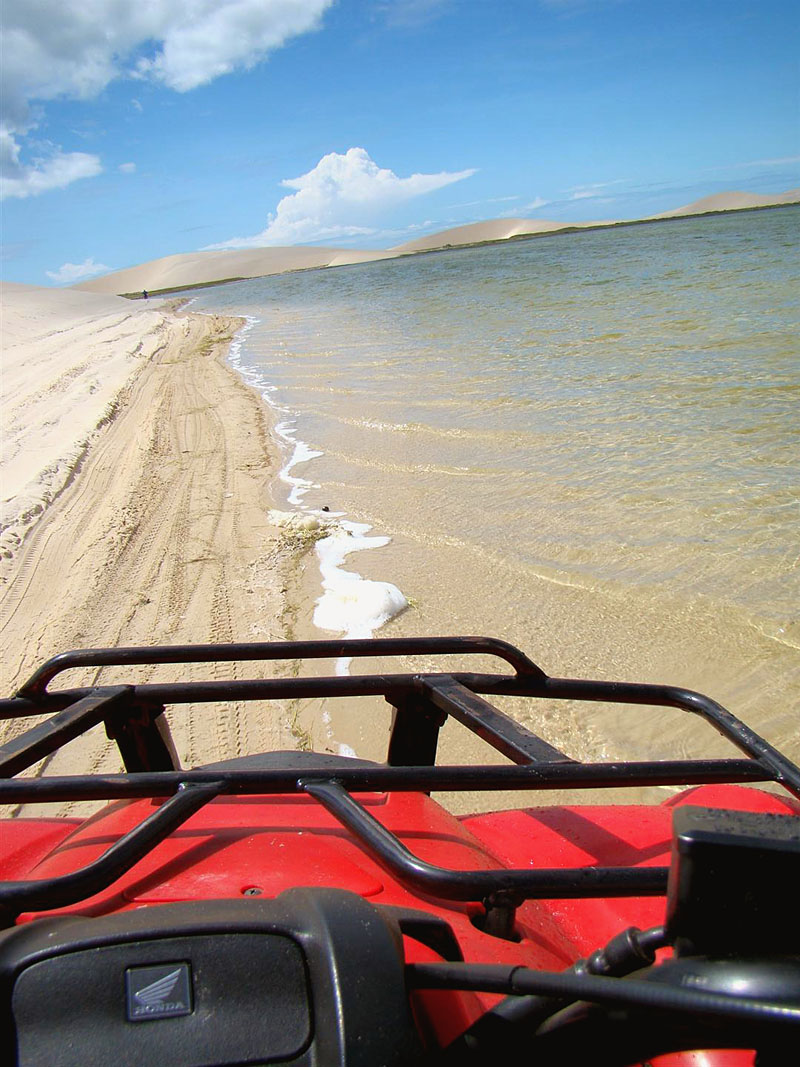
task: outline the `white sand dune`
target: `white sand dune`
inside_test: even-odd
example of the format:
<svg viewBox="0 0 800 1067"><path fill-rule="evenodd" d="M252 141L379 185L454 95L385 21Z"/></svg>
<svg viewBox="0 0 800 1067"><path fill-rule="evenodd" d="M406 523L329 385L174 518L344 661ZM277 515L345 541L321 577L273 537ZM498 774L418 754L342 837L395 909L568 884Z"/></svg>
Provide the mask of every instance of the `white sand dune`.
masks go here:
<svg viewBox="0 0 800 1067"><path fill-rule="evenodd" d="M259 277L299 270L357 264L437 249L505 239L515 236L557 231L567 228L606 225L611 223L568 223L531 219L501 219L466 225L423 237L386 250L362 250L303 246L271 247L243 250L210 251L178 254L121 270L75 285L73 289L94 293L136 295L146 290L150 293L230 280Z"/></svg>
<svg viewBox="0 0 800 1067"><path fill-rule="evenodd" d="M572 222L514 218L493 220L460 226L410 241L394 247L391 251L398 253L430 250L489 241L502 241L513 237L575 229L592 228L617 225L621 220L603 220ZM671 211L647 217L651 219L668 218L722 211L738 210L792 203L800 201L800 189L776 195L766 195L732 191L710 196Z"/></svg>
<svg viewBox="0 0 800 1067"><path fill-rule="evenodd" d="M391 258L396 258L396 254L394 250L390 249L386 250L358 250L351 249L347 250L338 250L333 257L326 265L330 267L355 264L380 260Z"/></svg>
<svg viewBox="0 0 800 1067"><path fill-rule="evenodd" d="M399 253L431 250L490 241L500 241L523 235L551 232L567 229L613 225L613 219L600 222L570 222L512 218L492 220L464 225L419 238L394 247L392 251Z"/></svg>
<svg viewBox="0 0 800 1067"><path fill-rule="evenodd" d="M130 294L187 288L229 280L258 277L298 270L347 265L490 241L502 241L513 237L616 225L622 220L601 220L585 222L556 221L540 219L504 218L467 224L417 238L385 250L363 250L302 246L257 248L242 250L205 251L173 255L111 273L76 285L75 289L93 293ZM792 190L782 194L770 195L735 192L717 194L647 219L662 219L713 212L800 202L800 190Z"/></svg>
<svg viewBox="0 0 800 1067"><path fill-rule="evenodd" d="M800 202L800 189L794 189L781 194L759 194L740 191L730 191L712 195L675 209L649 217L654 219L669 218L723 211L742 210Z"/></svg>
<svg viewBox="0 0 800 1067"><path fill-rule="evenodd" d="M4 351L11 345L49 333L54 328L60 328L107 314L120 314L129 315L134 310L129 302L122 299L117 295L102 295L79 291L74 288L52 288L2 281L0 288L3 310L3 345Z"/></svg>
<svg viewBox="0 0 800 1067"><path fill-rule="evenodd" d="M299 270L384 258L392 253L318 247L293 246L289 247L271 247L241 250L211 251L177 254L111 273L74 286L79 290L96 293L133 294L185 287L211 282L256 277Z"/></svg>

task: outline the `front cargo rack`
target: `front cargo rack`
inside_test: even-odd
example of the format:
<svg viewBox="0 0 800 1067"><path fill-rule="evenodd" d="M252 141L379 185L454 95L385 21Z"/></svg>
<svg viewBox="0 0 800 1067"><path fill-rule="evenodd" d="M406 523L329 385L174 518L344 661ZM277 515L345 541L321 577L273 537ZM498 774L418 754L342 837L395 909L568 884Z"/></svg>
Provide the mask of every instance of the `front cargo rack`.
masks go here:
<svg viewBox="0 0 800 1067"><path fill-rule="evenodd" d="M449 870L420 860L358 802L353 793L581 789L634 786L775 782L800 799L800 769L716 701L692 691L670 686L551 678L519 650L502 640L483 637L436 638L250 643L86 650L63 653L46 662L10 699L0 700L0 719L51 716L0 747L0 804L164 798L152 814L109 847L96 861L77 871L49 879L0 883L0 911L6 924L25 911L65 908L107 888L208 802L221 795L308 794L327 809L375 859L410 889L443 899L481 902L501 926L522 900L534 898L652 896L666 893L668 867L598 867L546 870ZM281 752L279 763L235 768L235 762L186 770L179 767L164 713L167 706L190 703L356 697L382 695L394 710L385 764ZM575 761L493 706L487 695L671 707L699 715L745 754L745 758L586 763ZM69 669L195 663L454 655L494 656L506 673L434 672L113 685L51 690L50 683ZM16 777L100 722L118 746L126 773L67 776ZM516 765L435 766L439 731L450 716Z"/></svg>

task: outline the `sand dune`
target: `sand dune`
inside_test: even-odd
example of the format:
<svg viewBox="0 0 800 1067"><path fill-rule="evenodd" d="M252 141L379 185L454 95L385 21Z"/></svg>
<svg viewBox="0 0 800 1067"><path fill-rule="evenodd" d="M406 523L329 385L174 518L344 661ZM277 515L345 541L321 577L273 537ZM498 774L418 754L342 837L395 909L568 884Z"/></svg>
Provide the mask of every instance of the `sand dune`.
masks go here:
<svg viewBox="0 0 800 1067"><path fill-rule="evenodd" d="M31 337L31 330L45 334L53 327L95 318L104 314L124 313L129 315L132 310L130 303L120 299L118 295L101 295L78 291L74 288L49 288L3 281L0 285L0 292L3 303L3 347Z"/></svg>
<svg viewBox="0 0 800 1067"><path fill-rule="evenodd" d="M549 233L574 229L616 225L620 220L602 220L586 222L555 221L541 219L505 218L467 224L417 238L385 250L365 250L302 246L257 248L244 250L210 251L177 254L118 271L78 284L73 288L87 292L113 294L133 294L185 288L229 280L257 277L297 270L347 265L490 241L500 241L519 236ZM782 194L766 195L738 192L720 193L648 219L662 219L713 212L770 206L800 201L800 190L793 190Z"/></svg>
<svg viewBox="0 0 800 1067"><path fill-rule="evenodd" d="M394 250L351 250L338 250L330 261L325 265L330 267L368 262L392 258L396 258L396 254Z"/></svg>
<svg viewBox="0 0 800 1067"><path fill-rule="evenodd" d="M79 290L96 293L133 294L186 287L212 282L263 276L297 270L360 262L373 259L386 258L387 252L300 246L221 251L204 251L174 255L111 273L75 286Z"/></svg>
<svg viewBox="0 0 800 1067"><path fill-rule="evenodd" d="M794 189L781 194L759 194L740 191L730 191L712 195L675 209L649 217L654 219L669 218L723 211L741 210L800 202L800 189Z"/></svg>
<svg viewBox="0 0 800 1067"><path fill-rule="evenodd" d="M582 228L606 225L612 225L614 221L572 223L534 219L511 218L494 220L464 225L413 240L395 247L392 251L397 253L432 250L450 246L457 246L482 242L506 240L513 237L576 228Z"/></svg>

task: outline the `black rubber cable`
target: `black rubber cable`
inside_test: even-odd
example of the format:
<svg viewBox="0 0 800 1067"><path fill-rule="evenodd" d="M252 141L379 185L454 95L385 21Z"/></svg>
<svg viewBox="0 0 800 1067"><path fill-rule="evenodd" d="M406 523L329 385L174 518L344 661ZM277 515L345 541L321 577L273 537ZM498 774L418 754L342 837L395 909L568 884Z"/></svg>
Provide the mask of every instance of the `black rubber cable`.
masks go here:
<svg viewBox="0 0 800 1067"><path fill-rule="evenodd" d="M800 1026L800 1004L796 1007L714 993L669 988L640 980L536 971L528 968L462 963L435 963L431 964L408 964L407 981L412 988L455 989L519 995L542 995L578 1001L587 1001L673 1012L774 1025Z"/></svg>

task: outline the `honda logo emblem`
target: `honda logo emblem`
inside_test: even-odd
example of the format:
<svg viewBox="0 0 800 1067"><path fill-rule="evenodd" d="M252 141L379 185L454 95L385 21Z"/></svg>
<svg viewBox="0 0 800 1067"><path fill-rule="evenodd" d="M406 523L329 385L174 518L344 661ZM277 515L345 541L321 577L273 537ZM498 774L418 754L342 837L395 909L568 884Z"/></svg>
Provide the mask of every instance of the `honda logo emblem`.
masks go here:
<svg viewBox="0 0 800 1067"><path fill-rule="evenodd" d="M136 1022L167 1018L189 1014L193 1011L190 964L184 962L128 968L126 974L127 1019Z"/></svg>

